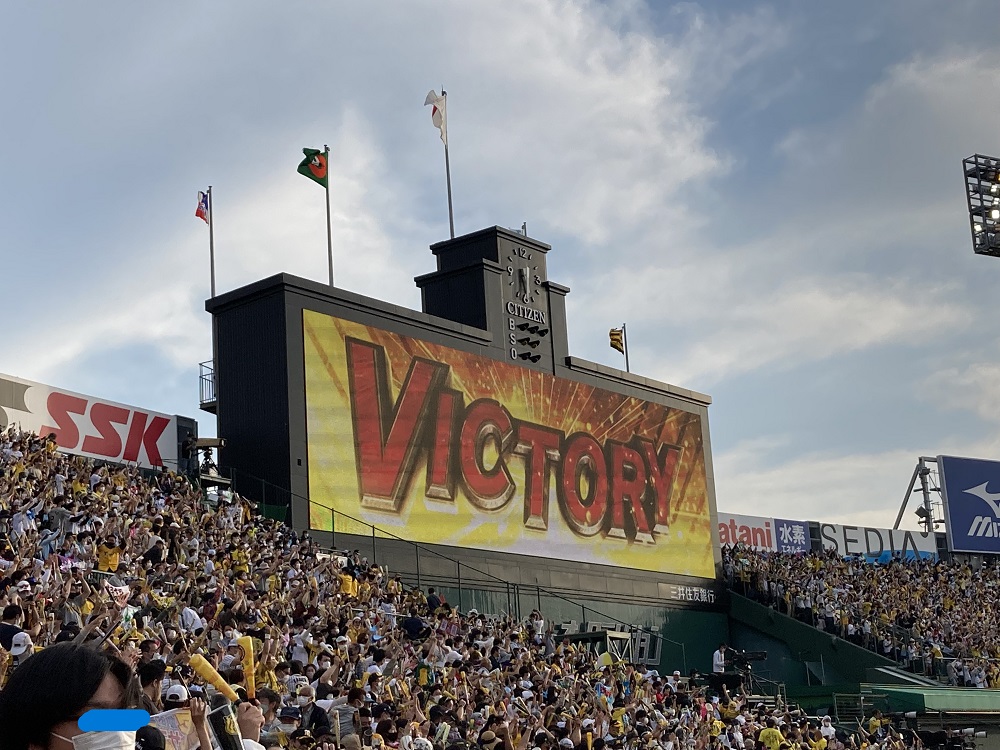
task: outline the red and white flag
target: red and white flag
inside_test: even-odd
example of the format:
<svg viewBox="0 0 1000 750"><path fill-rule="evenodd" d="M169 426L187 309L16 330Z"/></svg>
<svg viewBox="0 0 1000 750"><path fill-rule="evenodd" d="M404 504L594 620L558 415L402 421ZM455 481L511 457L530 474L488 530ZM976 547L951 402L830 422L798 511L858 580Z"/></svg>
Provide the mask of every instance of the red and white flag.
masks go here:
<svg viewBox="0 0 1000 750"><path fill-rule="evenodd" d="M210 206L208 193L199 190L198 195L198 202L195 214L196 217L201 219L210 224Z"/></svg>
<svg viewBox="0 0 1000 750"><path fill-rule="evenodd" d="M446 101L446 94L444 91L439 95L432 89L427 95L425 99L425 106L432 105L432 124L439 129L442 142L447 146L447 124Z"/></svg>

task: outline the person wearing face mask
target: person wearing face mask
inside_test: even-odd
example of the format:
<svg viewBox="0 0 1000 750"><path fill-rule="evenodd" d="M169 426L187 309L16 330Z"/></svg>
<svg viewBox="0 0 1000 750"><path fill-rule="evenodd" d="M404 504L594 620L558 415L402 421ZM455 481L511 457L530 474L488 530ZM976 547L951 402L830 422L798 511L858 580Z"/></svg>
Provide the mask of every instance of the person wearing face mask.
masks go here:
<svg viewBox="0 0 1000 750"><path fill-rule="evenodd" d="M329 729L331 725L329 717L326 712L315 704L315 690L310 684L298 688L295 702L301 713L300 727L310 730L314 735L319 733L323 730Z"/></svg>
<svg viewBox="0 0 1000 750"><path fill-rule="evenodd" d="M301 713L298 707L286 706L279 711L278 718L278 724L275 733L278 735L280 743L282 737L286 741L300 725Z"/></svg>
<svg viewBox="0 0 1000 750"><path fill-rule="evenodd" d="M330 655L326 650L319 657L317 662L318 666L314 674L314 678L311 682L313 687L317 687L320 679L327 670L329 670L332 664L332 659ZM328 645L326 648L329 649Z"/></svg>
<svg viewBox="0 0 1000 750"><path fill-rule="evenodd" d="M45 649L13 672L7 685L0 695L0 750L134 750L136 732L81 732L77 724L79 717L89 710L131 708L138 706L140 692L129 667L115 657L79 644L61 643Z"/></svg>
<svg viewBox="0 0 1000 750"><path fill-rule="evenodd" d="M264 723L261 729L261 742L265 747L269 747L273 744L277 744L277 738L276 733L279 728L280 721L278 717L278 713L281 707L281 699L278 693L266 687L257 688L256 695L258 705L264 717Z"/></svg>

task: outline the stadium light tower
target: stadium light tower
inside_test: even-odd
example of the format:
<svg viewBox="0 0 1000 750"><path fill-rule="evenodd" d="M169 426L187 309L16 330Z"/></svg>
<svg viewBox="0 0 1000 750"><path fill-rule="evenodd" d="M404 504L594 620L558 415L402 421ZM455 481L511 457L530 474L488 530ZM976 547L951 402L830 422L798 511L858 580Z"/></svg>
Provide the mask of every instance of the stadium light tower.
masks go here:
<svg viewBox="0 0 1000 750"><path fill-rule="evenodd" d="M963 160L968 205L974 252L978 254L996 257L1000 257L1000 158L977 154Z"/></svg>

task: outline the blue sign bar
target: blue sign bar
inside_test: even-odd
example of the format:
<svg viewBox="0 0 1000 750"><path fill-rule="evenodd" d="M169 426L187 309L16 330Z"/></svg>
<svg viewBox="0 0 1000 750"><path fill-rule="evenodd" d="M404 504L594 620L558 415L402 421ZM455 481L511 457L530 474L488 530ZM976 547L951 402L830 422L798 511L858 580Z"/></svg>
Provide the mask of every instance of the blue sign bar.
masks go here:
<svg viewBox="0 0 1000 750"><path fill-rule="evenodd" d="M149 723L150 715L147 711L139 709L93 709L83 714L78 721L78 727L83 732L106 731L135 731Z"/></svg>

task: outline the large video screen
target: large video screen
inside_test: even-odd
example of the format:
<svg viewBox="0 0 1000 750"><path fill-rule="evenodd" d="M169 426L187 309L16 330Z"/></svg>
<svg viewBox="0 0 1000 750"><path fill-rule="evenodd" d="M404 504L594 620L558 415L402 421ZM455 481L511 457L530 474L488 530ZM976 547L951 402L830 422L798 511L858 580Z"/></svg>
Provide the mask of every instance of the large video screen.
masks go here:
<svg viewBox="0 0 1000 750"><path fill-rule="evenodd" d="M311 527L320 530L371 535L370 524L407 540L711 578L715 575L702 425L699 415L311 311L303 311Z"/></svg>

